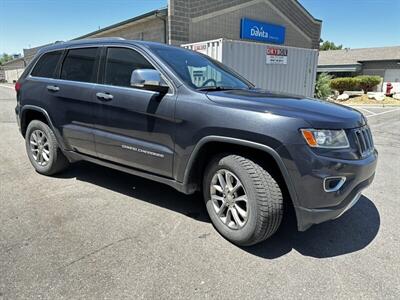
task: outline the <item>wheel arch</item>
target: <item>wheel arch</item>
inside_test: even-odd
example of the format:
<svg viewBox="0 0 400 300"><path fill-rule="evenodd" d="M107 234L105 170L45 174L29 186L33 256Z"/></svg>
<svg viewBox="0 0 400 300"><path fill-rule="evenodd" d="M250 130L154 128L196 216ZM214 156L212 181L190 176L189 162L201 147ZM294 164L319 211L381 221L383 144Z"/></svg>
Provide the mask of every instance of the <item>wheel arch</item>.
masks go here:
<svg viewBox="0 0 400 300"><path fill-rule="evenodd" d="M235 138L219 136L208 136L201 139L193 151L189 159L184 175L183 181L184 185L192 187L193 190L196 185L198 190L199 184L199 176L204 170L206 164L200 164L205 159L211 155L222 154L222 153L233 154L229 152L237 153L239 151L248 150L248 154L251 156L257 153L266 155L265 162L268 158L275 164L278 171L294 206L298 206L297 197L294 185L287 169L282 159L276 150L266 145L250 141ZM233 146L232 150L226 150L226 145ZM199 169L199 165L203 168L204 169Z"/></svg>
<svg viewBox="0 0 400 300"><path fill-rule="evenodd" d="M62 148L63 149L65 149L65 146L59 132L55 127L47 111L44 109L40 107L32 105L24 105L21 110L21 133L25 138L26 131L30 122L34 120L38 120L43 122L47 124L55 134L57 141Z"/></svg>

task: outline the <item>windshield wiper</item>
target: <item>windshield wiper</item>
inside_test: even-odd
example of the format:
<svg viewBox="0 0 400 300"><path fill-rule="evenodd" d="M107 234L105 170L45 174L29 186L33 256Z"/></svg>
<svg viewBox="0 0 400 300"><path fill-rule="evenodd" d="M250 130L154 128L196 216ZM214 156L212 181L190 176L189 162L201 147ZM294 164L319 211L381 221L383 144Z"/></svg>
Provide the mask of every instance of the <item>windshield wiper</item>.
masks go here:
<svg viewBox="0 0 400 300"><path fill-rule="evenodd" d="M230 87L218 86L207 86L205 87L197 88L198 91L219 91L234 90L241 89L239 88Z"/></svg>

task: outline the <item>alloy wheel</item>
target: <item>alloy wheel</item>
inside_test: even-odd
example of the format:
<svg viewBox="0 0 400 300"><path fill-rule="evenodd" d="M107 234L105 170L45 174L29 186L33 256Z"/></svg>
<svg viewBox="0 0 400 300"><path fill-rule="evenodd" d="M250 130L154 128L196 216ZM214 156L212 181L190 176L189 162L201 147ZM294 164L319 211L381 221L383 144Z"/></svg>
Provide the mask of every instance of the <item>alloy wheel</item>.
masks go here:
<svg viewBox="0 0 400 300"><path fill-rule="evenodd" d="M236 175L230 171L223 169L221 169L216 172L211 181L210 188L211 202L212 200L213 207L217 215L222 222L224 224L231 229L237 230L244 227L248 219L249 212L248 199L243 185Z"/></svg>
<svg viewBox="0 0 400 300"><path fill-rule="evenodd" d="M30 148L32 156L38 165L42 166L43 167L48 165L50 158L50 147L49 143L48 138L45 133L41 130L34 130L30 136Z"/></svg>

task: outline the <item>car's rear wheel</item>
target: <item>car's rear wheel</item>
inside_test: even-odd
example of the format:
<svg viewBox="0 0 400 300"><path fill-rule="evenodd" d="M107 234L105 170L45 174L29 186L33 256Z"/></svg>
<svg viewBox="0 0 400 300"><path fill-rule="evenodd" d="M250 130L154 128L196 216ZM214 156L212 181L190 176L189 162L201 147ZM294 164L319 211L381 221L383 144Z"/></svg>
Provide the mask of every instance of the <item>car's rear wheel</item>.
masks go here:
<svg viewBox="0 0 400 300"><path fill-rule="evenodd" d="M68 167L69 162L60 149L54 134L48 125L35 119L34 121L30 122L27 129L25 138L26 150L31 163L36 171L44 175L53 175L62 171Z"/></svg>
<svg viewBox="0 0 400 300"><path fill-rule="evenodd" d="M283 200L282 193L278 184L270 174L259 165L251 160L237 155L227 155L229 156L220 157L211 162L205 171L203 183L203 192L208 212L213 223L217 230L226 238L237 245L244 246L252 245L260 242L272 236L278 229L282 220L283 210Z"/></svg>

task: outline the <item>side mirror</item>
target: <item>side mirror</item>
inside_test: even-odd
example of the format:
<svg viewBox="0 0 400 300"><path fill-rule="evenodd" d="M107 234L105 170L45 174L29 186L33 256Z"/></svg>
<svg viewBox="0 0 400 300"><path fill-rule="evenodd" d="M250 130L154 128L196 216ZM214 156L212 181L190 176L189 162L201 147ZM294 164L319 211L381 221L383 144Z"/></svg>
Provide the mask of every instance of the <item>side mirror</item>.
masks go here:
<svg viewBox="0 0 400 300"><path fill-rule="evenodd" d="M162 94L166 94L169 90L169 86L164 82L159 71L152 69L137 69L132 72L131 79L131 86L140 89L148 90L158 92Z"/></svg>

